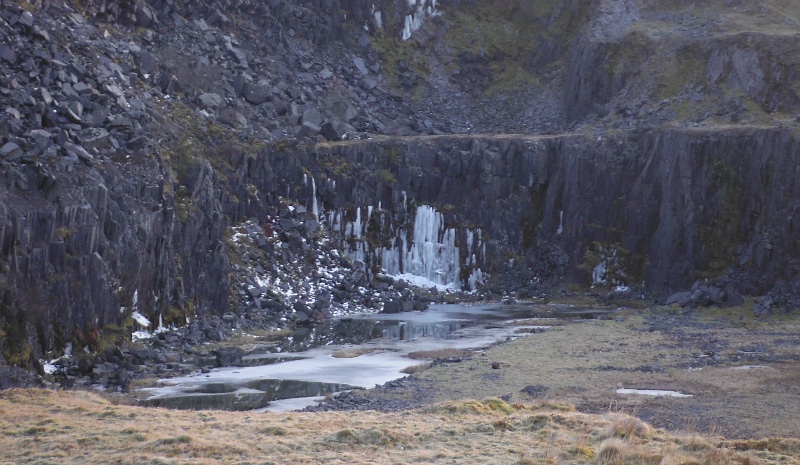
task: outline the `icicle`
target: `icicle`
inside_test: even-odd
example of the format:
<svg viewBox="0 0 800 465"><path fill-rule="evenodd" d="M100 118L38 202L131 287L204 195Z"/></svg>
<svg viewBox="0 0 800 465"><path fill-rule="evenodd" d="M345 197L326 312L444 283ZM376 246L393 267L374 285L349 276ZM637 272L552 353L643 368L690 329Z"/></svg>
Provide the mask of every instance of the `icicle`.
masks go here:
<svg viewBox="0 0 800 465"><path fill-rule="evenodd" d="M559 226L556 233L558 235L562 234L563 230L563 210L560 210L559 221Z"/></svg>
<svg viewBox="0 0 800 465"><path fill-rule="evenodd" d="M361 210L359 206L356 211L356 219L352 227L352 236L357 239L361 237L362 233L361 214Z"/></svg>
<svg viewBox="0 0 800 465"><path fill-rule="evenodd" d="M319 211L317 199L316 194L316 188L315 179L312 177L312 212L315 218L315 219L319 220Z"/></svg>

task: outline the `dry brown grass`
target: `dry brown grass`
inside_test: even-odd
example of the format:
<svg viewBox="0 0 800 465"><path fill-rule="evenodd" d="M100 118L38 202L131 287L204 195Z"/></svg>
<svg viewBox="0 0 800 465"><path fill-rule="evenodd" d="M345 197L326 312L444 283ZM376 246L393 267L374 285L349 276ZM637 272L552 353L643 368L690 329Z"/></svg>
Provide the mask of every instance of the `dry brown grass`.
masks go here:
<svg viewBox="0 0 800 465"><path fill-rule="evenodd" d="M646 436L603 439L603 433L613 427L614 418L579 413L561 404L510 405L499 399L452 402L423 410L388 414L365 412L294 413L283 414L211 411L177 411L116 405L94 393L17 389L0 392L0 448L9 463L49 463L72 464L99 463L139 464L144 463L194 464L247 463L409 464L416 463L479 464L535 464L546 463L585 464L596 458L597 463L666 463L799 463L797 455L759 449L771 444L793 452L796 444L790 440L774 440L770 443L721 442L711 450L693 451L682 449L685 440L655 429Z"/></svg>
<svg viewBox="0 0 800 465"><path fill-rule="evenodd" d="M411 352L408 354L408 358L415 359L433 360L437 359L460 358L466 358L472 355L472 351L461 349L443 348L445 349L441 349Z"/></svg>
<svg viewBox="0 0 800 465"><path fill-rule="evenodd" d="M602 442L599 447L596 456L596 463L603 465L621 465L625 462L625 458L631 453L630 445L626 442L617 438L611 438Z"/></svg>
<svg viewBox="0 0 800 465"><path fill-rule="evenodd" d="M456 399L511 395L511 402L530 402L534 398L524 390L530 386L544 386L547 399L570 402L583 411L605 413L612 409L646 416L650 425L678 431L693 423L693 429L705 434L712 432L735 438L800 437L800 362L800 346L790 343L800 332L800 317L785 318L771 317L755 319L744 310L726 309L730 314L710 311L676 318L676 332L649 329L649 315L662 315L662 320L677 312L673 309L659 309L628 314L619 319L568 321L545 332L524 337L486 349L486 356L475 356L460 363L423 371L417 375L427 388L426 397L431 403ZM766 347L765 354L787 362L768 363L745 359L736 363L705 366L700 369L686 368L702 360L703 343L709 340L719 340L718 357L723 360L739 357L751 346ZM645 389L672 389L694 395L690 399L616 394L617 387L635 387ZM416 389L391 391L392 398L401 397L414 403L418 398ZM766 365L758 369L733 369L733 365ZM491 360L502 361L502 370L491 370ZM382 393L365 391L363 395L379 397Z"/></svg>
<svg viewBox="0 0 800 465"><path fill-rule="evenodd" d="M332 355L335 358L355 358L360 356L369 354L375 352L376 349L372 348L354 348L352 349L342 349L334 351Z"/></svg>
<svg viewBox="0 0 800 465"><path fill-rule="evenodd" d="M611 422L608 429L604 432L604 436L608 438L619 437L619 438L642 437L646 437L651 434L652 428L640 419L623 413L615 413L610 416Z"/></svg>
<svg viewBox="0 0 800 465"><path fill-rule="evenodd" d="M401 373L408 374L416 374L426 370L432 366L430 362L424 363L419 363L405 368L401 370Z"/></svg>

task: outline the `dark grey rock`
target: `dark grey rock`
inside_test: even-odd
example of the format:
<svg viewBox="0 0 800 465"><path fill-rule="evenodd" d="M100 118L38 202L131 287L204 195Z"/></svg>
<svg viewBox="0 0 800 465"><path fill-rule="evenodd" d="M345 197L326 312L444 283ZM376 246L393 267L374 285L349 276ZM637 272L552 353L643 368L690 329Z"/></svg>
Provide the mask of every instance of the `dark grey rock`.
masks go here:
<svg viewBox="0 0 800 465"><path fill-rule="evenodd" d="M139 150L143 148L147 145L148 141L147 137L143 135L139 136L136 136L132 138L127 142L126 147L131 150Z"/></svg>
<svg viewBox="0 0 800 465"><path fill-rule="evenodd" d="M138 68L140 73L144 75L155 76L158 69L158 61L156 57L151 53L145 50L141 50L138 54L137 58L138 58L137 62Z"/></svg>
<svg viewBox="0 0 800 465"><path fill-rule="evenodd" d="M102 128L88 128L81 131L78 135L78 139L82 147L83 147L87 150L98 149L103 149L109 146L109 135L108 131Z"/></svg>
<svg viewBox="0 0 800 465"><path fill-rule="evenodd" d="M13 142L9 142L0 147L0 157L7 161L13 161L21 157L23 153L22 148L17 144Z"/></svg>
<svg viewBox="0 0 800 465"><path fill-rule="evenodd" d="M317 108L309 108L304 111L301 118L300 122L305 123L307 122L312 124L317 127L321 125L323 121L323 116Z"/></svg>
<svg viewBox="0 0 800 465"><path fill-rule="evenodd" d="M80 102L75 100L69 103L64 109L64 116L69 120L74 123L80 124L82 122L83 106Z"/></svg>
<svg viewBox="0 0 800 465"><path fill-rule="evenodd" d="M249 84L245 86L242 92L243 98L253 105L259 105L267 101L272 97L271 86L259 83L260 84Z"/></svg>
<svg viewBox="0 0 800 465"><path fill-rule="evenodd" d="M316 136L320 133L321 129L320 127L310 122L307 121L302 123L296 135L299 138L312 138Z"/></svg>
<svg viewBox="0 0 800 465"><path fill-rule="evenodd" d="M371 90L376 88L379 84L377 80L370 76L368 76L363 79L364 86L368 89Z"/></svg>
<svg viewBox="0 0 800 465"><path fill-rule="evenodd" d="M69 156L74 157L88 164L93 164L95 160L93 156L89 153L82 147L73 143L69 142L64 142L63 147Z"/></svg>
<svg viewBox="0 0 800 465"><path fill-rule="evenodd" d="M157 20L156 15L148 5L144 3L137 3L135 15L136 19L135 24L140 27L149 27L154 24Z"/></svg>
<svg viewBox="0 0 800 465"><path fill-rule="evenodd" d="M79 81L73 85L73 89L79 94L85 95L86 94L91 94L93 89L92 86L89 85L81 81Z"/></svg>
<svg viewBox="0 0 800 465"><path fill-rule="evenodd" d="M49 106L53 103L53 99L49 91L44 87L42 87L41 90L41 94L42 100L44 104Z"/></svg>
<svg viewBox="0 0 800 465"><path fill-rule="evenodd" d="M99 126L103 125L110 114L110 110L107 106L103 105L96 105L88 119L89 124L93 126Z"/></svg>
<svg viewBox="0 0 800 465"><path fill-rule="evenodd" d="M204 93L197 98L203 107L211 109L215 109L222 105L224 99L219 94L213 93Z"/></svg>
<svg viewBox="0 0 800 465"><path fill-rule="evenodd" d="M6 44L0 44L0 59L1 59L11 64L15 63L17 59L17 56L13 49Z"/></svg>
<svg viewBox="0 0 800 465"><path fill-rule="evenodd" d="M664 303L666 305L678 304L683 307L687 306L690 302L692 298L692 291L681 291L675 293L668 297Z"/></svg>
<svg viewBox="0 0 800 465"><path fill-rule="evenodd" d="M43 29L37 25L33 26L33 27L31 32L33 36L42 40L46 42L50 42L51 41L50 37L49 32Z"/></svg>
<svg viewBox="0 0 800 465"><path fill-rule="evenodd" d="M16 22L24 26L28 27L32 27L34 24L34 19L33 15L29 12L27 11L23 11L17 19Z"/></svg>
<svg viewBox="0 0 800 465"><path fill-rule="evenodd" d="M353 62L355 66L357 71L362 75L360 76L365 76L369 74L369 71L366 66L363 58L359 57L354 57Z"/></svg>
<svg viewBox="0 0 800 465"><path fill-rule="evenodd" d="M522 389L521 388L521 392L535 398L540 398L545 396L549 390L548 386L542 385L529 385Z"/></svg>
<svg viewBox="0 0 800 465"><path fill-rule="evenodd" d="M246 126L248 122L246 118L233 107L226 107L219 111L218 115L219 121L233 127Z"/></svg>
<svg viewBox="0 0 800 465"><path fill-rule="evenodd" d="M242 364L242 358L244 354L244 350L238 347L222 347L212 352L216 358L216 367L241 366Z"/></svg>

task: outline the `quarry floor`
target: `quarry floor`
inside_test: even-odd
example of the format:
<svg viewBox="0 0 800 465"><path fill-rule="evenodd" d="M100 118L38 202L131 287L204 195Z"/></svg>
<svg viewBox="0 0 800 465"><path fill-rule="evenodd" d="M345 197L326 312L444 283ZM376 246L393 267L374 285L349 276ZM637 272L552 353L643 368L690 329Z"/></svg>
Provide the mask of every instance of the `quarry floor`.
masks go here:
<svg viewBox="0 0 800 465"><path fill-rule="evenodd" d="M340 394L320 407L327 410L403 410L452 400L500 397L508 402L558 401L573 403L581 413L621 412L637 416L659 428L719 435L729 438L800 437L800 313L753 318L751 305L740 308L695 310L677 308L617 309L605 319L573 320L552 320L552 329L487 348L459 362L436 364L407 378L373 389ZM616 393L621 389L675 390L691 397L654 396Z"/></svg>

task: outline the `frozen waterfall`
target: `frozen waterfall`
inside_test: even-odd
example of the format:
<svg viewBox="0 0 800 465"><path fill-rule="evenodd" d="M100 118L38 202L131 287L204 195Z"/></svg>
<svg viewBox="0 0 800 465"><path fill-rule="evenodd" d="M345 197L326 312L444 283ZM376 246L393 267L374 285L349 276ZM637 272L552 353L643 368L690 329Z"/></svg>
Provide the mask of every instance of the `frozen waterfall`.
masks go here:
<svg viewBox="0 0 800 465"><path fill-rule="evenodd" d="M417 208L414 224L414 233L410 249L403 246L402 233L392 248L383 249L382 258L382 266L385 272L390 275L411 275L423 278L434 284L454 289L461 289L460 277L459 249L455 245L456 229L446 229L444 225L443 216L430 206L422 205Z"/></svg>
<svg viewBox="0 0 800 465"><path fill-rule="evenodd" d="M442 290L461 290L465 286L474 291L487 278L480 268L486 254L485 243L481 241L482 230L447 228L444 221L444 216L431 206L423 205L417 207L413 215L413 224L410 217L398 223L392 223L393 212L382 209L379 202L377 208L372 206L358 207L348 211L342 209L325 211L324 217L331 230L341 233L345 252L352 260L365 266L365 270L374 270L375 264L385 273L421 287L436 287ZM407 212L408 204L404 195L399 211ZM462 271L465 267L470 273L462 282ZM462 248L456 246L458 236L465 242ZM379 240L383 241L379 247L375 242ZM373 226L376 231L369 231Z"/></svg>

